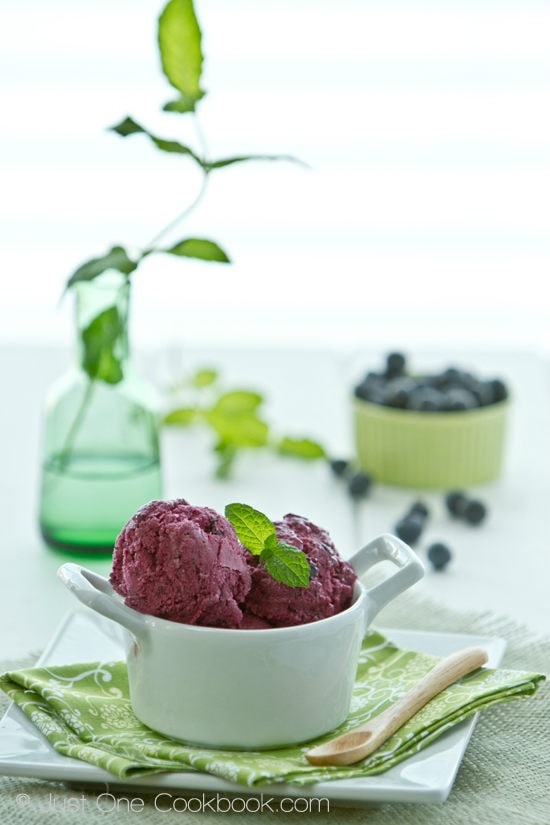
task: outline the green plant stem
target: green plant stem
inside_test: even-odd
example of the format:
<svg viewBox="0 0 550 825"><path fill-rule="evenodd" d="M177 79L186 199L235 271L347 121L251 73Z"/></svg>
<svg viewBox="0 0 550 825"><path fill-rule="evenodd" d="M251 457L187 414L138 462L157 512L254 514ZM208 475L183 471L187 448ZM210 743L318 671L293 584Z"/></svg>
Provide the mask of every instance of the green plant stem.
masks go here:
<svg viewBox="0 0 550 825"><path fill-rule="evenodd" d="M183 210L180 214L160 231L147 245L139 257L142 258L154 251L156 246L162 238L178 225L198 204L202 198L206 189L208 173L204 171L203 175L203 179L198 193L190 205Z"/></svg>
<svg viewBox="0 0 550 825"><path fill-rule="evenodd" d="M179 214L154 236L140 255L140 259L155 251L157 244L186 217L193 211L203 198L207 185L210 171L201 167L202 175L202 181L198 193L190 204ZM206 144L199 120L195 112L193 120L203 156L206 157Z"/></svg>
<svg viewBox="0 0 550 825"><path fill-rule="evenodd" d="M86 388L81 401L66 438L62 449L59 454L59 460L60 468L63 469L66 467L73 449L74 441L84 419L88 405L90 404L95 385L95 380L90 378L87 382Z"/></svg>

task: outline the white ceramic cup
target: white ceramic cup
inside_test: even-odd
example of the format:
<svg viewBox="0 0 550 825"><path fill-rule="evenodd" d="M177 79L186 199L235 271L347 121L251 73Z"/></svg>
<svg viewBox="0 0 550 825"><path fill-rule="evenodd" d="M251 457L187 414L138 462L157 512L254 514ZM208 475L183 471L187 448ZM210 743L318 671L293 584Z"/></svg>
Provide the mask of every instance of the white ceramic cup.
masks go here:
<svg viewBox="0 0 550 825"><path fill-rule="evenodd" d="M368 590L358 579L351 606L336 615L310 623L290 627L244 630L187 625L143 614L126 606L107 579L72 562L61 565L57 574L81 602L127 629L127 661L131 703L137 717L146 725L171 738L206 747L257 750L305 742L336 728L348 715L361 644L370 622L383 606L422 577L425 568L412 550L397 537L385 533L367 544L349 560L359 576L379 561L389 560L398 570Z"/></svg>

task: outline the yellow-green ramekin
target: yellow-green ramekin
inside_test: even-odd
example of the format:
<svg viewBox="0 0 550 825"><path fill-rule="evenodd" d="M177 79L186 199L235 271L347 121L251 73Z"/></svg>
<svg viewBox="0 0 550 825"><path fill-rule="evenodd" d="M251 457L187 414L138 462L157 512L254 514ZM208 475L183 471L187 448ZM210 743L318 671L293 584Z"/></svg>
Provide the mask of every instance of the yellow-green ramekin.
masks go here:
<svg viewBox="0 0 550 825"><path fill-rule="evenodd" d="M510 403L509 399L484 407L458 412L421 412L390 408L353 397L353 405L356 457L359 467L371 474L375 481L399 486L430 489L448 489L472 486L492 481L498 478L502 471L506 426Z"/></svg>

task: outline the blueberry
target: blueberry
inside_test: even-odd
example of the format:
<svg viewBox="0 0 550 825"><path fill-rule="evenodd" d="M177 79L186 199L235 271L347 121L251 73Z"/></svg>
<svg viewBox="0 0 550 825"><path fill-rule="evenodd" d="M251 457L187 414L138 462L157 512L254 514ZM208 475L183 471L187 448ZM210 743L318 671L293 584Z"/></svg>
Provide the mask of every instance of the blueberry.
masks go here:
<svg viewBox="0 0 550 825"><path fill-rule="evenodd" d="M471 500L466 503L463 514L464 519L470 524L477 526L484 520L487 514L487 508L480 500Z"/></svg>
<svg viewBox="0 0 550 825"><path fill-rule="evenodd" d="M452 387L444 392L444 401L445 409L449 411L463 411L479 407L479 401L473 391L469 389L461 387Z"/></svg>
<svg viewBox="0 0 550 825"><path fill-rule="evenodd" d="M397 522L395 525L395 532L398 537L411 546L415 544L421 535L424 525L424 518L416 514L408 514Z"/></svg>
<svg viewBox="0 0 550 825"><path fill-rule="evenodd" d="M445 408L445 395L439 390L432 387L418 385L410 394L407 408L416 411L423 411L438 412Z"/></svg>
<svg viewBox="0 0 550 825"><path fill-rule="evenodd" d="M479 525L485 518L487 514L487 507L479 500L475 499L471 499L462 492L458 491L453 491L446 494L445 502L450 514L456 517L464 519L468 523L474 525Z"/></svg>
<svg viewBox="0 0 550 825"><path fill-rule="evenodd" d="M419 500L414 502L409 511L409 514L417 514L426 520L429 514L429 510L426 504L423 501Z"/></svg>
<svg viewBox="0 0 550 825"><path fill-rule="evenodd" d="M380 404L384 403L385 385L386 380L384 375L378 373L368 372L364 377L360 383L356 386L354 391L356 396L361 399L373 403Z"/></svg>
<svg viewBox="0 0 550 825"><path fill-rule="evenodd" d="M352 498L357 499L366 497L370 489L372 483L372 479L365 471L358 471L352 475L348 483L348 493Z"/></svg>
<svg viewBox="0 0 550 825"><path fill-rule="evenodd" d="M437 412L466 410L488 406L508 398L508 388L500 378L481 380L473 373L451 366L439 372L413 378L407 373L406 357L400 352L390 352L386 357L385 366L381 372L368 372L354 388L355 396L374 404L412 410Z"/></svg>
<svg viewBox="0 0 550 825"><path fill-rule="evenodd" d="M355 396L363 400L369 400L369 388L366 382L367 381L363 381L355 387L354 392Z"/></svg>
<svg viewBox="0 0 550 825"><path fill-rule="evenodd" d="M452 557L451 551L445 543L437 542L432 544L431 544L427 550L427 556L434 569L438 571L443 570L450 561Z"/></svg>
<svg viewBox="0 0 550 825"><path fill-rule="evenodd" d="M508 397L508 390L506 384L502 380L497 378L492 380L491 383L493 392L494 404L504 400Z"/></svg>
<svg viewBox="0 0 550 825"><path fill-rule="evenodd" d="M390 352L386 358L386 376L393 377L402 375L404 371L406 362L405 356L399 352Z"/></svg>
<svg viewBox="0 0 550 825"><path fill-rule="evenodd" d="M476 381L471 383L469 388L476 398L478 402L479 406L487 406L495 402L495 398L492 381Z"/></svg>
<svg viewBox="0 0 550 825"><path fill-rule="evenodd" d="M454 366L450 366L439 374L439 387L462 386L463 376L463 372Z"/></svg>
<svg viewBox="0 0 550 825"><path fill-rule="evenodd" d="M416 388L416 383L414 379L405 376L401 376L392 379L387 383L385 391L385 404L397 408L407 408L410 395Z"/></svg>
<svg viewBox="0 0 550 825"><path fill-rule="evenodd" d="M463 492L457 491L452 491L447 494L445 498L445 503L450 514L456 517L462 517L464 512L465 507L468 502L468 498Z"/></svg>
<svg viewBox="0 0 550 825"><path fill-rule="evenodd" d="M329 464L332 472L335 476L341 478L345 476L348 472L350 467L350 462L346 459L331 459Z"/></svg>

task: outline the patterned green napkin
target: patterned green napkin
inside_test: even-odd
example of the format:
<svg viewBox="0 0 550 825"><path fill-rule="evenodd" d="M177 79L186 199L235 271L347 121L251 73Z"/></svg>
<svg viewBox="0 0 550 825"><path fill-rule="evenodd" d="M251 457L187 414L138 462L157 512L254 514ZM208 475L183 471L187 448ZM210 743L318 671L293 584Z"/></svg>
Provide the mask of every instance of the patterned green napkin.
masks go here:
<svg viewBox="0 0 550 825"><path fill-rule="evenodd" d="M0 676L0 688L9 695L58 752L99 766L121 778L167 771L201 771L248 786L285 781L300 785L316 781L373 775L383 772L424 748L450 728L490 705L532 695L545 677L541 674L498 669L484 669L464 678L433 699L370 757L351 767L320 767L309 765L303 754L309 747L368 720L382 711L430 670L439 659L433 656L399 649L375 630L364 639L350 713L345 723L336 731L307 745L261 752L222 751L188 746L156 733L139 722L133 713L129 697L126 667L124 662L107 662L35 668L6 673Z"/></svg>

